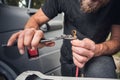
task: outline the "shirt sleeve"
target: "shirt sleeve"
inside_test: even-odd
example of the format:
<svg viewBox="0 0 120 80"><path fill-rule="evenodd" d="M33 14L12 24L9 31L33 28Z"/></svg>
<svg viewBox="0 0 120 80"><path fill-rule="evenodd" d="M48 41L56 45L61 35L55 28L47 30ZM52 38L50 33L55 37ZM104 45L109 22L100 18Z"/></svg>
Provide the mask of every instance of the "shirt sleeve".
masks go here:
<svg viewBox="0 0 120 80"><path fill-rule="evenodd" d="M59 5L58 2L60 0L45 0L44 5L41 7L46 16L51 19L55 17L55 15L56 17L58 13L62 13L61 12L58 5Z"/></svg>

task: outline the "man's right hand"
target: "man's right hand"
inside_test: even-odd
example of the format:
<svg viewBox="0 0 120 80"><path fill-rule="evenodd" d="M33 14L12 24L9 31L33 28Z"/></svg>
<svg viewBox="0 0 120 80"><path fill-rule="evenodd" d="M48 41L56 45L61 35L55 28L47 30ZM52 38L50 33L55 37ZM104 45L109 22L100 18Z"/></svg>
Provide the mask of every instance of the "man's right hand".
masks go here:
<svg viewBox="0 0 120 80"><path fill-rule="evenodd" d="M20 53L23 54L24 54L25 50L24 48L27 47L29 49L35 49L39 47L40 48L46 46L54 46L54 42L47 42L43 44L44 43L40 43L41 38L45 37L44 36L43 31L34 29L35 28L31 28L23 30L22 30L13 34L8 41L7 46L12 46L17 39L17 45Z"/></svg>

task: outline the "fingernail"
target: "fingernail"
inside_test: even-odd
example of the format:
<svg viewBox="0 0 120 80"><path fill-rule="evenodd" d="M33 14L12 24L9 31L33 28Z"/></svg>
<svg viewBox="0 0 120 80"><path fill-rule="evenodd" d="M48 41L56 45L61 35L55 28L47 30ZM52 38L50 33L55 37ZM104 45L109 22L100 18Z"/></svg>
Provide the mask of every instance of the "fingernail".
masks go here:
<svg viewBox="0 0 120 80"><path fill-rule="evenodd" d="M8 42L7 45L8 46L12 45Z"/></svg>
<svg viewBox="0 0 120 80"><path fill-rule="evenodd" d="M24 54L24 50L21 49L20 52L20 54Z"/></svg>
<svg viewBox="0 0 120 80"><path fill-rule="evenodd" d="M33 47L32 46L32 50L35 50L37 48Z"/></svg>

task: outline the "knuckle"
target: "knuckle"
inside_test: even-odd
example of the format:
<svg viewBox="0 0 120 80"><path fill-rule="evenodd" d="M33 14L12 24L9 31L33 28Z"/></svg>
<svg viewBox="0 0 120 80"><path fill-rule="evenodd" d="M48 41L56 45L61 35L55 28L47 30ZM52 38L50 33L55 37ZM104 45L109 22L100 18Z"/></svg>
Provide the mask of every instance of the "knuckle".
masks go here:
<svg viewBox="0 0 120 80"><path fill-rule="evenodd" d="M87 43L91 43L93 41L87 38L85 38L84 37L83 42L87 44Z"/></svg>
<svg viewBox="0 0 120 80"><path fill-rule="evenodd" d="M19 34L18 38L23 38L24 36L24 34L22 33L20 34Z"/></svg>
<svg viewBox="0 0 120 80"><path fill-rule="evenodd" d="M44 31L40 30L37 32L41 35L39 36L43 36L43 32Z"/></svg>
<svg viewBox="0 0 120 80"><path fill-rule="evenodd" d="M88 41L89 39L88 38L84 38L83 41Z"/></svg>
<svg viewBox="0 0 120 80"><path fill-rule="evenodd" d="M33 28L31 28L29 29L35 31L37 29Z"/></svg>
<svg viewBox="0 0 120 80"><path fill-rule="evenodd" d="M30 31L26 31L26 35L32 35L34 33L31 29Z"/></svg>
<svg viewBox="0 0 120 80"><path fill-rule="evenodd" d="M36 31L36 37L42 36L43 35L40 31Z"/></svg>

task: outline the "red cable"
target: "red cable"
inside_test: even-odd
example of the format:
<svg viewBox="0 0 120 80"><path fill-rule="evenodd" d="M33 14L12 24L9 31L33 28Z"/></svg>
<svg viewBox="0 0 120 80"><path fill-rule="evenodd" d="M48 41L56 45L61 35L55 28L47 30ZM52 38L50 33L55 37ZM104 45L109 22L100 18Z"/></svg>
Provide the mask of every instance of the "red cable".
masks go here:
<svg viewBox="0 0 120 80"><path fill-rule="evenodd" d="M75 76L78 77L79 71L79 67L76 66L76 72Z"/></svg>

